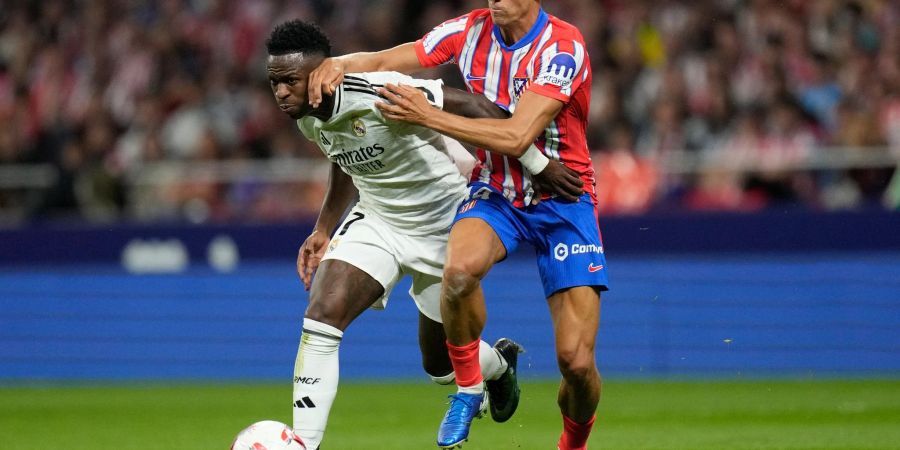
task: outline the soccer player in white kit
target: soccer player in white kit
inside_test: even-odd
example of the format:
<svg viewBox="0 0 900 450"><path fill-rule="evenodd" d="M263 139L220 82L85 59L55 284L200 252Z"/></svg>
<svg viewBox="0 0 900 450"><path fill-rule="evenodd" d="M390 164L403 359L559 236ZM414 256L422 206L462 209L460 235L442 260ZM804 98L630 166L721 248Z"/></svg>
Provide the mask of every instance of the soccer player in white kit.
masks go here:
<svg viewBox="0 0 900 450"><path fill-rule="evenodd" d="M368 307L383 308L395 283L406 274L412 277L411 295L419 310L419 340L424 370L439 384L453 384L454 372L448 356L440 314L440 291L448 232L458 207L467 196L466 181L457 165L473 168L474 160L461 145L427 128L386 120L375 106L375 101L383 101L374 90L385 83L404 84L419 88L434 106L468 117L506 117L506 113L482 96L444 87L440 80L420 80L395 72L349 74L331 97L314 109L306 100L308 74L330 55L330 42L315 26L296 20L276 26L267 42L267 69L269 81L279 107L296 121L305 138L315 142L332 162L328 190L314 230L299 249L297 270L310 296L293 375L293 427L310 450L318 448L324 434L330 409L337 393L339 366L338 350L345 328ZM519 345L508 339L501 339L492 347L482 340L481 365L484 380L494 380L497 389L489 393L490 400L502 403L505 421L515 411L519 394L515 373ZM550 186L581 186L577 175L557 163L542 173ZM359 199L341 225L337 223L358 193Z"/></svg>

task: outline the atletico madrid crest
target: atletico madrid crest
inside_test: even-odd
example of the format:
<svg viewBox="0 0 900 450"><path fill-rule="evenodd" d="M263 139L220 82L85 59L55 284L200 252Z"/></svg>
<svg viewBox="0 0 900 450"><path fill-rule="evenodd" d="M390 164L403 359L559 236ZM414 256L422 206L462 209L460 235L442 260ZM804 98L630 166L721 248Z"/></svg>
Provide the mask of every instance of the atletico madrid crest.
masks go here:
<svg viewBox="0 0 900 450"><path fill-rule="evenodd" d="M513 82L514 92L515 99L518 99L527 86L528 84L528 78L517 77L513 78Z"/></svg>

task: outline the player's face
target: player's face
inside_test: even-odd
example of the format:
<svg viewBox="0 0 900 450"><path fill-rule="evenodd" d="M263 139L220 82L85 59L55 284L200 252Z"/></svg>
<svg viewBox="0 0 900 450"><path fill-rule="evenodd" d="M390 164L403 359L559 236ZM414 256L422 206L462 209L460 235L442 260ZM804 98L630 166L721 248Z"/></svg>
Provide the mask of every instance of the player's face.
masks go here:
<svg viewBox="0 0 900 450"><path fill-rule="evenodd" d="M540 3L535 0L488 0L488 6L489 6L493 22L502 27L522 19L526 17L531 9L540 7Z"/></svg>
<svg viewBox="0 0 900 450"><path fill-rule="evenodd" d="M312 109L307 100L307 84L310 72L316 68L323 58L315 55L305 55L301 53L295 53L286 55L268 56L267 69L270 86L280 109L294 119L298 119L310 113Z"/></svg>

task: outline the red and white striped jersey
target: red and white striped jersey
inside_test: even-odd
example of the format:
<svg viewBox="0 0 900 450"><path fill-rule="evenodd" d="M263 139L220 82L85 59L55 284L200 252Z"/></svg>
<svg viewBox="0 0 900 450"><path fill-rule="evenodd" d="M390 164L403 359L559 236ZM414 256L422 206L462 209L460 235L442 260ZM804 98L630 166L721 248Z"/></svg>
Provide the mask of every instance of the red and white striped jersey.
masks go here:
<svg viewBox="0 0 900 450"><path fill-rule="evenodd" d="M456 63L470 92L481 94L502 108L514 113L519 96L526 90L561 101L565 104L560 112L534 142L549 158L559 161L580 174L595 204L594 173L586 138L586 130L592 78L590 64L583 37L576 27L541 10L535 24L521 40L511 45L504 44L498 25L493 24L489 9L477 9L468 14L442 23L414 43L418 58L424 68L452 62ZM530 178L517 159L479 149L478 156L480 163L473 171L471 180L488 183L499 191L517 207L528 205L533 194Z"/></svg>

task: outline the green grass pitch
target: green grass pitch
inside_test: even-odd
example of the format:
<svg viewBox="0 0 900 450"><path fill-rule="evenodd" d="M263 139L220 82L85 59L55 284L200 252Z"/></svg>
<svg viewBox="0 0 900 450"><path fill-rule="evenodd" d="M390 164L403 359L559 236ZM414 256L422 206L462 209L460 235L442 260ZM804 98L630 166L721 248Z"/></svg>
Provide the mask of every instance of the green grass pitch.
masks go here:
<svg viewBox="0 0 900 450"><path fill-rule="evenodd" d="M701 381L665 382L607 380L590 445L594 449L900 449L900 380L810 381ZM290 385L228 385L211 385L84 387L0 387L0 447L4 450L132 450L224 450L238 431L255 420L272 419L290 423ZM391 383L377 384L343 383L322 450L431 449L450 388L421 383ZM486 418L476 421L465 450L553 449L562 424L555 404L556 382L525 382L519 412L507 423L497 424Z"/></svg>

